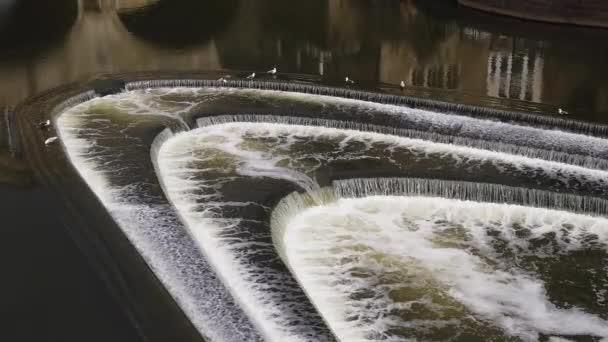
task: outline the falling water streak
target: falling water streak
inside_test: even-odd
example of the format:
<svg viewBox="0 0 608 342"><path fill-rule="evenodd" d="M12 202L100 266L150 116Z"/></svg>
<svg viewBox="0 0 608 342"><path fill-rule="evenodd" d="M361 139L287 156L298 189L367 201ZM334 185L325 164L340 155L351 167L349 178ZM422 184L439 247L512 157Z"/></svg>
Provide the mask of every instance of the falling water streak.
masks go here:
<svg viewBox="0 0 608 342"><path fill-rule="evenodd" d="M608 200L599 198L557 193L542 190L522 188L495 184L415 178L358 178L360 179L337 180L332 183L337 197L350 198L366 197L378 195L391 196L434 196L444 198L483 202L515 204L540 208L557 209L578 213L590 214L608 217Z"/></svg>
<svg viewBox="0 0 608 342"><path fill-rule="evenodd" d="M556 155L552 159L567 162L572 159L578 165L594 168L603 169L608 159L608 144L604 139L556 130L554 126L547 129L526 125L520 126L508 122L502 123L496 121L468 118L462 122L454 115L447 113L434 112L378 103L360 101L351 99L338 97L331 98L323 94L319 99L319 104L332 100L345 105L360 107L366 110L386 112L392 123L387 126L392 126L408 128L413 124L413 129L424 132L440 132L440 134L453 135L455 139L469 139L487 141L499 144L512 145L523 150L530 149L546 150L550 154ZM461 131L460 125L467 122L475 125L483 123L489 130L479 127L472 131ZM280 96L298 95L307 96L311 99L315 98L305 93L277 91L275 95ZM224 90L230 94L240 89L230 87L205 88L209 91L220 91ZM181 116L170 115L172 119L181 121L182 130L189 129ZM164 89L170 92L182 90L187 91L200 88L191 88L180 87ZM143 88L143 94L148 94L153 88ZM139 93L137 92L128 92L116 96L121 96ZM193 101L190 108L196 107L197 102ZM508 139L504 142L500 141L497 137L502 138ZM490 139L485 136L489 134L495 138ZM538 157L542 157L546 153L541 152ZM149 107L144 102L143 107ZM252 87L253 91L259 90ZM569 158L571 154L575 158ZM267 91L270 95L272 91ZM379 125L383 125L382 120ZM418 127L418 123L423 125ZM534 157L533 152L530 157ZM94 92L91 96L95 96Z"/></svg>
<svg viewBox="0 0 608 342"><path fill-rule="evenodd" d="M169 119L176 125L173 129L176 132L188 131L192 129L183 116L183 114L187 114L196 104L192 103L184 109L176 110L173 112L167 112L160 108L151 106L146 100L150 101L154 104L159 104L159 102L153 102L159 98L154 94L150 94L147 88L143 93L138 96L129 98L131 99L137 107L137 111L132 111L131 108L125 108L120 106L120 101L125 93L120 93L104 96L104 99L116 100L117 102L116 106L120 109L125 111L131 115L144 115L161 117Z"/></svg>
<svg viewBox="0 0 608 342"><path fill-rule="evenodd" d="M284 242L283 236L290 220L305 209L315 206L320 206L334 201L337 199L335 190L330 187L319 188L319 190L315 197L320 199L320 203L312 198L309 193L303 194L294 192L282 198L272 210L270 221L271 233L273 243L277 252L283 261L286 261ZM285 263L288 268L292 271L289 263Z"/></svg>
<svg viewBox="0 0 608 342"><path fill-rule="evenodd" d="M558 151L575 155L588 156L608 160L608 140L601 138L552 129L548 129L484 119L464 117L452 114L384 104L327 96L316 96L294 92L273 91L249 89L225 88L160 88L163 92L191 93L196 96L200 94L222 94L248 100L252 98L264 105L272 105L271 113L258 112L254 114L269 114L280 116L292 114L289 107L285 108L283 102L272 103L276 100L294 101L305 106L315 106L314 112L302 112L303 117L317 117L359 122L451 135L473 139L478 139L509 144L524 147ZM222 114L240 114L241 110L230 113L217 113L207 111L201 106L202 113L191 113L198 116Z"/></svg>
<svg viewBox="0 0 608 342"><path fill-rule="evenodd" d="M415 139L426 140L439 143L452 144L517 155L533 158L579 166L592 169L603 170L608 170L608 160L551 150L547 150L490 141L422 131L369 124L351 121L341 121L316 118L310 118L290 116L259 115L253 114L241 114L239 115L226 115L205 117L197 119L197 127L203 127L220 124L241 122L262 123L270 123L337 128L354 130L366 132L373 132Z"/></svg>
<svg viewBox="0 0 608 342"><path fill-rule="evenodd" d="M53 108L52 114L59 114L80 104L86 102L95 98L100 97L92 90L73 96L68 98L61 102Z"/></svg>
<svg viewBox="0 0 608 342"><path fill-rule="evenodd" d="M559 128L574 132L604 137L608 137L608 125L569 119L553 116L494 109L485 107L445 102L408 96L401 96L348 89L290 82L271 81L235 80L220 81L212 80L181 79L183 80L153 80L129 82L126 86L126 90L166 87L198 87L243 88L266 90L285 91L344 98L384 104L421 108L434 111L445 112L479 118L492 118L507 122L518 122L533 126L541 126L554 129Z"/></svg>
<svg viewBox="0 0 608 342"><path fill-rule="evenodd" d="M397 235L381 236L385 229L400 221L403 216L391 206L365 207L365 217L359 222L345 221L347 216L359 210L353 205L353 199L340 200L330 189L324 189L328 200L327 207L313 208L307 196L295 192L282 199L273 211L271 228L275 245L284 261L302 284L311 300L330 323L335 334L346 341L384 340L381 336L393 341L411 340L403 336L391 338L392 333L385 334L391 326L410 326L425 322L425 318L408 322L391 320L393 309L402 307L392 301L382 301L388 297L381 294L391 288L390 278L374 279L374 274L383 270L394 271L395 264L380 266L375 258L377 252L384 252L397 256L403 255L424 260L428 254L408 254L420 246L408 238L399 239L399 233L414 234L419 229L408 231L398 224ZM514 270L509 274L490 266L495 272L487 273L474 265L450 264L451 258L443 258L444 263L441 267L434 262L438 260L435 255L427 260L427 270L436 267L436 276L453 285L452 280L459 280L461 292L456 289L457 299L481 315L499 324L508 333L527 341L537 341L539 333L575 335L586 333L606 337L608 332L602 320L595 316L576 309L556 307L548 299L544 291L536 291L532 284L542 284L542 280ZM456 201L431 197L406 196L400 197L374 196L355 200L399 203L402 208L414 210L419 205L418 214L433 216L433 206L445 208L450 202L460 208L485 208L475 213L483 223L484 218L500 219L488 213L496 209L522 213L538 213L542 222L563 222L560 215L575 215L557 211L487 203ZM603 232L606 219L580 216L582 220L593 223L571 234L578 237L568 241L580 240L583 234L593 235L601 231L602 241L608 238ZM371 245L374 260L372 270L368 274L365 270L366 264L358 262L365 259L365 252L354 257L347 253L357 251ZM367 277L341 278L351 272L368 275L371 282L366 282ZM307 226L318 232L311 242L304 239L311 232ZM514 292L526 297L512 301L508 299ZM370 307L384 312L365 316ZM539 229L527 239L543 235L546 230ZM460 211L447 213L439 211L451 218L458 217ZM458 250L449 247L436 249L441 253ZM473 233L474 238L487 239L490 235ZM363 298L356 298L357 289L366 293ZM476 229L486 229L476 221L472 221ZM523 324L511 325L512 319L519 319ZM460 333L457 325L452 328L455 337ZM506 218L515 218L520 215L502 214ZM345 204L349 211L342 211L339 203ZM572 242L572 249L582 248L576 242ZM487 309L487 304L493 305L492 311ZM358 241L356 234L364 232ZM470 276L482 276L473 281ZM496 315L496 309L506 315ZM554 323L554 319L561 319L562 323ZM470 217L470 213L464 213L462 217ZM369 230L370 224L378 228ZM516 313L517 317L510 316L511 312ZM534 321L528 327L525 322ZM394 289L403 286L400 282ZM425 226L418 226L422 232ZM410 247L404 248L410 242Z"/></svg>
<svg viewBox="0 0 608 342"><path fill-rule="evenodd" d="M240 323L239 332L231 336L226 334L221 338L217 338L218 341L225 341L243 339L254 341L262 341L264 339L252 324L246 314L242 311L229 294L223 283L219 280L216 274L212 271L211 267L201 254L197 254L199 261L198 269L203 273L208 275L208 277L202 277L198 274L189 274L190 283L198 283L205 286L194 288L189 288L186 295L182 291L174 294L175 298L181 305L187 313L193 322L198 322L199 330L204 334L208 334L222 325L216 322L217 317L214 317L213 311L218 310L213 306L218 304L223 306L222 310L228 310L232 316L238 317ZM150 148L150 152L151 158L156 174L160 176L160 171L158 163L158 158L159 152L164 143L176 135L168 128L166 128L154 138ZM168 193L162 177L157 177L164 194ZM213 292L220 293L226 298L219 298L224 303L217 303L219 295L209 297L208 294ZM193 300L187 296L205 301L203 305L199 302ZM195 244L193 236L189 235L191 241ZM182 225L178 229L185 229ZM182 220L179 211L177 214ZM221 335L216 332L215 335ZM171 286L175 288L178 286Z"/></svg>
<svg viewBox="0 0 608 342"><path fill-rule="evenodd" d="M201 249L220 278L232 292L236 300L268 341L331 341L335 340L290 274L280 265L279 269L268 264L275 263L278 257L270 239L267 221L260 221L255 217L226 217L221 215L221 211L236 206L260 206L264 211L268 210L261 203L224 201L221 193L216 188L209 193L199 193L203 189L210 189L221 185L223 180L211 180L195 175L196 171L188 167L189 160L199 158L181 141L193 133L185 133L176 137L162 146L157 157L160 167L159 178L165 185L167 195L171 202L178 210L187 230L199 244ZM280 169L281 172L269 173L278 178L302 185L297 176L280 174L289 169ZM244 223L258 225L265 230L248 230ZM273 170L263 168L262 173ZM229 183L231 177L224 175ZM188 151L182 156L184 149Z"/></svg>
<svg viewBox="0 0 608 342"><path fill-rule="evenodd" d="M589 167L595 163L596 167L600 168L604 168L606 161L602 160L598 162L592 160L597 158L591 158L592 161L583 161L576 159L578 157L582 159L587 157L578 156L574 156L569 154L566 154L559 152L541 150L537 150L539 154L548 153L554 157L545 157L548 158L563 158L560 160L567 160L570 156L574 157L577 161L570 162L579 165ZM513 201L517 201L517 199L521 199L523 201L527 200L532 202L545 203L551 203L551 200L547 200L544 196L515 196L507 191L507 192L502 191L498 191L496 196L499 198L513 198ZM573 206L578 205L586 208L590 207L594 207L593 205L589 206L584 203L581 205L580 200L579 202L570 200L564 201L558 201L558 205ZM252 83L278 83L276 82L263 82L241 81L230 81L231 83L240 82L239 84L242 84L243 87L263 87L259 84L252 86ZM74 104L86 101L86 96L91 96L91 98L97 97L95 95L84 95L83 93L82 98L75 97L75 98L69 100L74 102ZM365 96L361 96L358 98L354 95L349 93L344 93L343 97L354 98L370 101ZM474 190L470 190L465 197L470 196L468 197L474 198L479 196L483 197L486 195L479 195L473 194ZM606 209L606 204L604 203L600 206L596 205L595 207L600 207L601 209L602 215L605 215ZM425 191L431 192L439 190L429 185ZM296 90L301 92L314 93L313 91L319 91L317 90L312 90L308 91ZM390 95L376 94L370 93L376 96L392 96ZM295 85L291 84L290 86L298 87L302 87L304 85ZM545 119L549 119L560 120L562 119L554 118L542 118ZM559 195L562 196L567 196L578 197L580 196L568 195ZM448 138L450 136L443 136L437 134L438 136ZM222 84L216 85L207 85L210 86L222 86ZM372 130L372 125L368 125L369 129ZM343 91L352 92L354 91L348 90L341 90ZM377 102L388 103L377 100L374 100ZM533 152L519 152L522 153L535 153ZM450 182L453 183L466 183L464 182ZM142 86L142 88L147 88L150 86ZM363 130L359 127L353 129ZM497 186L504 188L509 188L511 187ZM433 133L425 133L429 135L433 135ZM454 198L460 198L457 194ZM337 89L329 88L325 87L328 89L338 90ZM272 89L275 90L286 90L284 89ZM449 141L447 142L455 143L455 141ZM412 188L410 187L408 191L412 191ZM232 86L229 82L227 86ZM70 105L65 105L66 109ZM521 113L527 115L533 115L531 114ZM425 132L419 132L416 134L420 134ZM204 81L207 82L216 82L214 81ZM575 123L579 123L581 122L573 121ZM502 145L509 146L511 145L503 144ZM188 82L186 81L177 81L180 82ZM195 82L203 82L201 81L192 81ZM498 147L501 148L509 148L507 147ZM571 120L561 120L563 121L569 121ZM459 137L451 137L457 139ZM422 137L422 139L427 139L427 138ZM469 139L474 142L474 139ZM339 181L342 182L349 182L347 181ZM332 95L335 96L341 96L339 95ZM307 86L309 87L313 87L315 86ZM323 88L321 87L315 87L317 88ZM359 92L365 94L367 93L361 92ZM371 191L370 189L365 191ZM395 104L400 104L399 102ZM509 111L505 113L510 113ZM429 140L433 138L428 138ZM456 107L457 105L453 105ZM575 126L577 125L571 124ZM561 153L562 155L558 155ZM468 187L464 187L465 189ZM193 86L195 85L190 85ZM239 86L241 85L236 85ZM293 91L295 90L290 90ZM440 103L442 102L437 102ZM495 111L498 112L500 111ZM415 132L417 131L412 131ZM389 134L391 133L386 133ZM482 142L484 141L479 141ZM498 144L500 143L495 143ZM473 184L475 183L470 183ZM532 190L535 191L537 190ZM449 192L451 191L446 191ZM583 210L584 211L587 209ZM594 211L596 210L591 210ZM579 128L581 128L577 126Z"/></svg>
<svg viewBox="0 0 608 342"><path fill-rule="evenodd" d="M64 111L57 119L57 128L71 162L123 231L174 299L203 337L211 341L262 341L263 339L219 280L201 255L192 239L185 234L183 227L170 203L151 204L144 198L140 201L132 202L140 193L135 193L127 187L112 187L108 176L113 170L102 169L104 165L99 163L88 155L88 149L96 144L78 135L80 121L88 119L75 113L70 108ZM156 160L155 155L166 139L174 135L168 128L157 135L150 147L152 161ZM223 317L220 322L216 317ZM77 99L71 103L77 103Z"/></svg>

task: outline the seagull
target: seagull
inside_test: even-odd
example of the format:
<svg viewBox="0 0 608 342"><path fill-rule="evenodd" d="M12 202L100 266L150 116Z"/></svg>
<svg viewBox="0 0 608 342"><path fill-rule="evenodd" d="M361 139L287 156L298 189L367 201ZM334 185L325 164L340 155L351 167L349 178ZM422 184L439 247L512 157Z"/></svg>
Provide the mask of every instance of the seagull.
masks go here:
<svg viewBox="0 0 608 342"><path fill-rule="evenodd" d="M354 80L350 79L347 75L347 77L345 77L345 83L349 84L353 84L355 83Z"/></svg>
<svg viewBox="0 0 608 342"><path fill-rule="evenodd" d="M217 81L225 83L227 83L227 80L223 77L222 77L217 80Z"/></svg>
<svg viewBox="0 0 608 342"><path fill-rule="evenodd" d="M568 115L569 113L561 108L558 108L558 114L563 115Z"/></svg>
<svg viewBox="0 0 608 342"><path fill-rule="evenodd" d="M256 75L256 73L254 72L245 78L250 79L254 79Z"/></svg>
<svg viewBox="0 0 608 342"><path fill-rule="evenodd" d="M39 128L41 129L45 129L50 127L51 125L51 124L50 120L45 120L47 121L40 122L38 125Z"/></svg>
<svg viewBox="0 0 608 342"><path fill-rule="evenodd" d="M274 75L277 73L277 69L276 67L272 67L274 68L270 70L266 72L266 73Z"/></svg>
<svg viewBox="0 0 608 342"><path fill-rule="evenodd" d="M403 90L405 87L405 83L406 82L402 81L400 83L400 88Z"/></svg>
<svg viewBox="0 0 608 342"><path fill-rule="evenodd" d="M47 145L47 146L52 144L55 143L58 138L57 136L52 136L54 137L51 137L45 140L45 145Z"/></svg>

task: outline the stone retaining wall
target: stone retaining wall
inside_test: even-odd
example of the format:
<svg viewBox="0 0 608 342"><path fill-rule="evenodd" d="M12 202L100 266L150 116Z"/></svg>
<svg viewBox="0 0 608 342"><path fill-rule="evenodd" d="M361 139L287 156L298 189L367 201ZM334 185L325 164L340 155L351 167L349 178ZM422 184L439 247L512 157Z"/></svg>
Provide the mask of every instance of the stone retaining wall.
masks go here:
<svg viewBox="0 0 608 342"><path fill-rule="evenodd" d="M608 27L608 0L457 0L462 5L495 13L528 19L558 23L563 23L590 26Z"/></svg>

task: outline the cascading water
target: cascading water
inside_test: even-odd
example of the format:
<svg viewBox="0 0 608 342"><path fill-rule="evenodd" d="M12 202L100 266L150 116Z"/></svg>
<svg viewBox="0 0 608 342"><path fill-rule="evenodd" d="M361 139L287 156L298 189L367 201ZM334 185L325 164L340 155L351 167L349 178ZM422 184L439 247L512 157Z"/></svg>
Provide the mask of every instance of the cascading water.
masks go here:
<svg viewBox="0 0 608 342"><path fill-rule="evenodd" d="M234 122L245 122L274 123L296 125L329 127L354 130L366 132L373 132L436 142L477 148L485 150L501 152L509 154L525 156L531 158L540 159L584 167L593 169L608 170L608 160L575 154L571 154L553 150L541 149L515 145L492 141L468 138L457 136L423 131L362 123L357 121L345 121L289 116L257 115L225 115L200 118L197 121L199 127Z"/></svg>
<svg viewBox="0 0 608 342"><path fill-rule="evenodd" d="M335 181L333 185L338 196L346 198L350 197L355 198L373 196L428 196L482 202L516 204L540 208L548 208L566 210L570 212L592 214L602 216L608 216L608 201L604 199L573 195L533 189L520 188L494 184L439 180L433 179L401 178L376 178L372 179L354 179Z"/></svg>
<svg viewBox="0 0 608 342"><path fill-rule="evenodd" d="M606 329L607 247L608 144L602 126L526 114L486 110L429 101L422 102L356 91L272 82L230 81L226 85L262 89L204 88L219 85L216 81L187 80L128 83L128 92L98 98L86 93L81 100L90 100L73 108L76 100L67 101L57 123L64 144L72 162L201 332L212 341L265 340L273 341L440 340L529 340L555 338L608 338ZM464 116L407 108L408 103L445 112L457 111ZM586 288L594 294L581 299L576 289ZM483 120L484 116L521 122L513 123ZM552 123L571 132L542 129ZM147 89L154 86L189 87Z"/></svg>
<svg viewBox="0 0 608 342"><path fill-rule="evenodd" d="M279 205L277 216L292 212L293 217L274 217L277 243L286 262L340 340L348 341L420 339L424 340L479 341L495 340L536 341L543 337L567 337L608 338L608 321L606 295L608 280L602 275L608 265L608 223L606 219L550 210L427 197L391 196L370 196L356 199L340 199L322 206L291 208L280 208L303 202L292 198ZM583 284L591 287L592 304L577 297ZM587 270L576 271L577 265L585 262L591 252L601 257L594 263L586 263ZM562 268L572 272L557 280L552 273ZM342 192L348 186L341 183L336 192ZM564 286L571 292L564 295Z"/></svg>
<svg viewBox="0 0 608 342"><path fill-rule="evenodd" d="M97 196L159 277L192 321L207 338L216 341L262 340L260 336L237 306L222 284L215 276L185 231L178 217L165 198L156 177L150 156L172 133L165 129L155 140L150 133L163 126L154 115L133 116L127 111L121 111L116 104L116 97L105 97L86 102L63 112L56 122L63 143L72 162ZM139 98L135 96L132 103L138 103ZM123 97L119 101L130 101ZM223 320L216 320L219 315Z"/></svg>
<svg viewBox="0 0 608 342"><path fill-rule="evenodd" d="M381 104L396 105L414 108L419 108L440 112L446 112L468 116L486 118L495 118L507 122L522 122L532 125L544 125L552 129L559 128L585 134L604 136L608 136L608 126L600 124L566 119L560 117L537 115L528 113L499 110L483 107L451 103L429 99L404 96L398 96L340 88L325 87L317 85L286 82L236 80L215 81L211 80L193 80L152 80L131 82L127 84L126 89L131 90L157 88L173 88L177 87L190 88L223 88L228 89L237 88L267 90L297 94L307 94L316 101L320 97L329 97L336 101L347 99L365 101L369 104Z"/></svg>

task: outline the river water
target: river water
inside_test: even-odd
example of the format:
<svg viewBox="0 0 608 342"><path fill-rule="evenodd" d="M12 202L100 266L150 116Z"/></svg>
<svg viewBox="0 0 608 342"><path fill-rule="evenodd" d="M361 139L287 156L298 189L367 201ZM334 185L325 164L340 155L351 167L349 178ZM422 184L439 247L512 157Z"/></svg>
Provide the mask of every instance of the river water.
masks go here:
<svg viewBox="0 0 608 342"><path fill-rule="evenodd" d="M347 75L356 82L352 87L502 108L556 114L563 107L571 118L608 123L608 31L534 23L490 15L459 7L451 1L401 1L313 0L309 1L249 0L208 1L196 0L59 0L48 3L31 0L9 0L0 3L0 114L0 200L2 206L0 235L11 282L7 284L8 304L0 310L3 322L31 320L44 329L32 329L12 323L6 335L22 340L136 340L115 304L103 286L66 234L59 217L48 205L55 197L36 183L26 163L12 155L4 112L30 96L104 72L218 70L235 78L277 67L280 74L275 78L342 86ZM226 163L243 163L232 171L269 180L259 190L283 187L288 190L306 189L320 203L324 187L345 171L364 176L359 170L411 177L434 177L522 186L564 194L604 196L605 140L529 128L504 131L508 126L484 125L470 119L458 133L460 149L448 150L426 135L385 139L385 131L360 133L354 125L323 123L333 129L314 128L304 119L239 118L202 122L200 131L215 135L216 141L174 141L175 146L190 148L202 158L218 157ZM344 321L344 312L364 303L385 308L396 305L402 310L415 296L441 298L460 290L457 277L437 278L418 255L379 249L370 242L364 246L357 239L368 239L370 231L380 231L378 241L389 235L433 244L447 235L470 265L493 266L502 271L522 259L525 251L509 258L503 255L512 237L481 241L469 238L476 226L466 216L490 207L446 201L441 210L426 202L416 204L430 212L426 217L407 204L408 197L402 201L384 198L369 200L335 199L328 208L303 212L292 225L303 229L285 231L285 244L297 238L303 254L318 249L318 234L329 229L339 236L342 223L335 220L310 228L305 221L353 207L344 220L375 220L377 202L415 220L402 223L360 225L348 241L366 251L364 259L338 263L343 269L366 268L364 281L333 287L299 275L299 269L314 269L327 279L337 274L326 269L343 251L329 251L322 263L285 256L280 266L265 264L262 257L256 267L271 267L279 284L304 283L317 291L289 292L294 302L311 298L303 307L275 306L280 314L262 310L240 329L244 336L317 336L339 335L347 340L370 337L370 329L387 336L404 336L413 333L406 329L397 333L389 324L371 328L365 315ZM214 94L186 94L187 102L152 93L143 114L133 126L111 122L128 133L143 134L147 144L152 130L161 126L179 127L198 110L190 104L213 101ZM401 280L409 274L394 270L416 258L414 274L425 271L434 292L430 294L407 282L410 290L400 290L376 302L352 301L343 294L359 286L370 287L389 275ZM251 317L251 307L284 296L280 290L267 298L258 297L260 289L250 285L259 274L254 272L243 282L227 281L255 300L243 304L242 313L221 313L231 318L216 333L221 337L245 316ZM556 267L527 259L506 285L552 283L543 277ZM509 316L520 329L510 337L580 335L575 329L520 324L534 319L511 312ZM491 208L499 216L478 223L491 231L505 226L533 230L510 216L516 208ZM468 322L480 336L505 331L504 312L493 307L495 325ZM592 248L581 252L564 244L551 256L558 261L566 251L576 254L572 265L584 264L590 255L599 260L606 257ZM412 113L408 116L418 127L453 128L454 121ZM449 302L433 314L444 316L446 311L476 315L491 315L475 305ZM131 115L128 105L140 105L141 93L123 103L118 100L97 115ZM580 303L591 315L601 309L601 281L589 276L581 286L595 287L600 296ZM556 308L560 320L582 319L598 337L604 334L593 319ZM337 303L333 313L318 306L330 289ZM227 94L230 105L247 103L252 94ZM213 240L220 253L236 253L238 248L223 245L221 233ZM113 140L111 149L136 154L129 142ZM393 313L394 319L429 313L428 304L415 312ZM74 329L57 322L57 310L82 329ZM154 198L160 189L147 188L150 193L147 204L162 210ZM259 208L266 216L279 198L271 198ZM110 129L106 121L90 121L88 129ZM178 187L172 192L176 200L193 200ZM274 107L295 102L293 97L270 100ZM441 337L441 332L419 332L412 334L421 338ZM570 215L559 224L569 226L584 219ZM492 251L477 252L481 244L503 244ZM184 287L181 294L213 306ZM243 302L228 292L214 299ZM217 257L207 253L210 269L218 269ZM536 293L529 296L544 306L549 298ZM351 103L354 112L371 115L368 109ZM530 277L530 267L541 268L542 277ZM326 104L309 105L312 112L336 102L330 99ZM193 213L183 222L195 225L199 218ZM553 296L574 305L568 293ZM230 280L244 270L235 266L234 273L222 276ZM141 153L136 158L150 164L149 154ZM35 270L56 269L60 277ZM522 216L550 215L531 210ZM573 235L588 222L567 230ZM204 327L204 317L189 312ZM569 152L544 155L545 149ZM589 266L590 273L602 267L600 263ZM214 282L201 273L197 281ZM272 130L259 125L273 120ZM403 92L397 87L401 80L408 86ZM306 323L299 327L292 321L303 318ZM257 237L270 244L270 234ZM462 217L454 217L449 210L461 211ZM45 220L28 215L36 210ZM88 333L92 330L106 331L108 335ZM384 295L395 289L386 284ZM232 127L229 121L248 123ZM283 278L289 268L294 277ZM392 228L407 231L395 235ZM247 229L270 229L252 225ZM344 328L354 335L341 335ZM129 178L113 180L126 184ZM271 321L282 314L285 320Z"/></svg>
<svg viewBox="0 0 608 342"><path fill-rule="evenodd" d="M608 337L606 316L608 215L608 172L601 164L584 164L573 158L607 160L607 139L569 132L334 97L253 89L176 87L134 90L93 99L62 112L57 121L58 131L71 162L199 330L212 341L266 340L271 341L391 341L426 340L483 341L489 336L496 341L533 341L547 339L592 341ZM561 150L573 157L555 160L554 150ZM185 230L192 240L174 238Z"/></svg>

